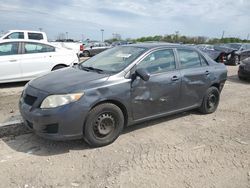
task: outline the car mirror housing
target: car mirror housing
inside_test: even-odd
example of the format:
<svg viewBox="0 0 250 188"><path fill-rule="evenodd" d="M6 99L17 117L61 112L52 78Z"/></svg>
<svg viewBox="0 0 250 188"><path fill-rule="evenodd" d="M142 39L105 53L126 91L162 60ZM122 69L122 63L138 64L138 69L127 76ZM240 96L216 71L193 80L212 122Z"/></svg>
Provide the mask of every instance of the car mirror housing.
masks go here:
<svg viewBox="0 0 250 188"><path fill-rule="evenodd" d="M146 69L145 69L139 68L141 69L137 69L135 72L136 76L139 76L142 80L147 81L149 80L150 76L150 75Z"/></svg>

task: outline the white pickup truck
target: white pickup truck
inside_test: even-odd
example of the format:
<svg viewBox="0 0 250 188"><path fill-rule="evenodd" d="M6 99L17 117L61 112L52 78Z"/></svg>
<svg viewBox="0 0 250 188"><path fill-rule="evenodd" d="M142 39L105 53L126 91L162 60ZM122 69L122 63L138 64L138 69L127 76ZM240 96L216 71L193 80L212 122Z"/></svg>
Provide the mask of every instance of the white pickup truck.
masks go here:
<svg viewBox="0 0 250 188"><path fill-rule="evenodd" d="M5 33L0 36L0 41L11 40L15 39L26 40L38 40L42 42L48 42L48 38L45 32L38 31L22 30L9 30L9 31ZM65 48L72 51L79 56L82 52L83 51L83 47L82 43L78 42L49 42L52 44L58 47Z"/></svg>
<svg viewBox="0 0 250 188"><path fill-rule="evenodd" d="M1 35L3 36L0 37L0 41L5 40L19 39L30 40L36 40L43 41L47 42L48 41L47 36L45 32L36 31L22 30L9 30L9 31Z"/></svg>

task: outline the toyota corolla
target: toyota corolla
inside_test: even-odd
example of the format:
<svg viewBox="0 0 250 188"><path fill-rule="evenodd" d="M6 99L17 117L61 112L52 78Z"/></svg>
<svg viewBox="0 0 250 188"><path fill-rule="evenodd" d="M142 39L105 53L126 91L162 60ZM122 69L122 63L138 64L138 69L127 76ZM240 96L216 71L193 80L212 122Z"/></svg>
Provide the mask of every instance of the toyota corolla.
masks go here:
<svg viewBox="0 0 250 188"><path fill-rule="evenodd" d="M204 114L213 113L217 108L219 103L221 91L227 78L227 71L225 65L216 63L210 58L198 50L184 45L164 44L154 44L136 44L125 46L121 46L110 49L90 59L75 66L56 71L30 81L26 86L20 99L19 105L20 111L26 126L33 130L37 134L43 137L56 140L77 139L84 139L92 146L103 146L112 143L119 135L125 127L148 120L193 109L197 109Z"/></svg>

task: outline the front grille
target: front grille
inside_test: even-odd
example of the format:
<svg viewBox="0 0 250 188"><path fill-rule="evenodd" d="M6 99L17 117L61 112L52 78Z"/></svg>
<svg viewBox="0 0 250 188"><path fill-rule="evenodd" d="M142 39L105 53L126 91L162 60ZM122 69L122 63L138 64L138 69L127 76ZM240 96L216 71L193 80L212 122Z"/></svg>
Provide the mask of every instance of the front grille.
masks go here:
<svg viewBox="0 0 250 188"><path fill-rule="evenodd" d="M24 96L24 102L29 105L32 106L37 99L38 98L27 94Z"/></svg>

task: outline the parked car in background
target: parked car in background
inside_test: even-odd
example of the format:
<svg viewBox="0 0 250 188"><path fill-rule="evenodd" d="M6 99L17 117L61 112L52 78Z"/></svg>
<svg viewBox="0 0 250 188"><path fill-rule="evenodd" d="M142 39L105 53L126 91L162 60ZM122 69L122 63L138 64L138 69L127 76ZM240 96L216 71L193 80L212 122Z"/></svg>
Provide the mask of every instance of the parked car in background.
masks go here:
<svg viewBox="0 0 250 188"><path fill-rule="evenodd" d="M243 80L250 79L250 58L246 58L248 59L244 59L241 63L239 67L238 74L239 79Z"/></svg>
<svg viewBox="0 0 250 188"><path fill-rule="evenodd" d="M21 97L19 105L20 111L26 126L31 129L37 134L46 138L59 140L84 138L91 146L103 146L112 143L119 135L124 127L138 123L147 120L181 112L193 109L198 109L205 114L213 113L217 108L220 98L220 93L224 85L227 78L227 71L225 65L214 62L211 58L203 56L203 53L194 48L182 45L166 44L141 44L121 46L112 48L76 66L62 70L53 72L49 74L38 78L28 83Z"/></svg>
<svg viewBox="0 0 250 188"><path fill-rule="evenodd" d="M223 53L224 53L225 64L234 65L238 65L240 62L248 57L250 57L250 46L249 44L233 43L226 43L228 44L223 44L215 45L215 49L218 51L220 51Z"/></svg>
<svg viewBox="0 0 250 188"><path fill-rule="evenodd" d="M224 44L206 45L197 45L196 47L202 51L206 53L213 59L217 62L232 65L238 65L240 62L241 61L249 57L250 57L250 44L230 43L226 43L228 44Z"/></svg>
<svg viewBox="0 0 250 188"><path fill-rule="evenodd" d="M134 44L130 41L116 41L111 44L113 47L123 45Z"/></svg>
<svg viewBox="0 0 250 188"><path fill-rule="evenodd" d="M39 76L46 74L52 71L72 65L75 63L78 63L78 58L76 54L69 50L68 50L54 46L49 43L40 41L33 40L20 40L22 39L10 40L6 40L0 41L0 83L14 82L21 81L27 81Z"/></svg>
<svg viewBox="0 0 250 188"><path fill-rule="evenodd" d="M205 44L200 44L196 45L197 48L201 50L214 50L214 46L213 45Z"/></svg>
<svg viewBox="0 0 250 188"><path fill-rule="evenodd" d="M111 46L109 43L101 42L96 42L94 43L89 43L82 46L82 54L81 52L80 57L90 57L100 53L112 47Z"/></svg>
<svg viewBox="0 0 250 188"><path fill-rule="evenodd" d="M22 30L11 30L5 33L0 37L0 41L3 40L22 39L21 40L25 39L23 40L35 40L44 41L48 41L47 36L45 32L36 31Z"/></svg>
<svg viewBox="0 0 250 188"><path fill-rule="evenodd" d="M68 49L66 50L71 50L76 54L78 55L76 56L80 56L82 54L83 50L83 46L81 42L76 42L72 41L74 42L66 41L59 41L57 42L49 42L52 44L58 47Z"/></svg>
<svg viewBox="0 0 250 188"><path fill-rule="evenodd" d="M194 46L200 50L205 53L215 61L219 63L225 63L224 54L225 53L219 50L216 50L214 47L214 45L202 44L198 44L200 45L196 45Z"/></svg>

